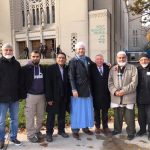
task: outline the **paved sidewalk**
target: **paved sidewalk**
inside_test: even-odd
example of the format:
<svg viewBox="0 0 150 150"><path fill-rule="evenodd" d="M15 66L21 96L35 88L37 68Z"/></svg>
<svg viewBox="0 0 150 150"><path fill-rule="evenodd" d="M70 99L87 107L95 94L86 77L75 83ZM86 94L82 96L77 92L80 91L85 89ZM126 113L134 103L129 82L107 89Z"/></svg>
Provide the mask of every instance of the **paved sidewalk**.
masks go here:
<svg viewBox="0 0 150 150"><path fill-rule="evenodd" d="M73 138L71 133L71 129L69 128L66 129L66 132L69 133L70 138L64 138L59 135L57 135L57 130L55 130L53 138L53 142L49 143L45 141L46 142L40 143L36 143L36 144L28 142L25 133L18 134L18 139L22 141L23 145L21 146L16 146L12 143L10 141L7 149L10 150L55 150L93 150L118 150L150 150L150 141L148 141L147 136L148 135L144 135L144 136L139 138L136 137L134 140L130 141L127 140L126 137L127 136L125 130L126 124L125 126L125 122L123 126L123 131L121 135L111 137L107 137L103 134L97 135L91 135L93 136L86 135L80 131L80 134L81 140L77 140ZM109 122L109 126L112 131L113 125L114 124L110 123ZM94 128L92 128L92 131L94 131ZM45 131L41 131L44 133L45 135Z"/></svg>

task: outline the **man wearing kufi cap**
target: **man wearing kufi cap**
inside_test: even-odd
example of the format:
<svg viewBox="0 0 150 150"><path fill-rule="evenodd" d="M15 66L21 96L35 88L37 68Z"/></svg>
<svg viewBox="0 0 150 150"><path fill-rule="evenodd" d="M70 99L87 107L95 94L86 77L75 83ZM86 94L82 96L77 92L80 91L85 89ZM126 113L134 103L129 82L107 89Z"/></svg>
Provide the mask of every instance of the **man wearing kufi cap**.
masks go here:
<svg viewBox="0 0 150 150"><path fill-rule="evenodd" d="M144 136L142 135L146 134L146 126L148 123L148 140L150 140L150 70L149 59L147 54L144 53L140 55L139 61L140 65L138 67L138 82L137 93L137 97L138 115L138 120L140 128L141 129L137 132L137 136Z"/></svg>
<svg viewBox="0 0 150 150"><path fill-rule="evenodd" d="M123 117L125 117L125 119L127 126L126 130L128 135L128 140L132 140L134 137L136 131L135 130L134 111L134 105L136 101L136 89L138 81L137 70L135 66L127 63L127 57L125 52L123 51L119 51L117 54L116 61L117 59L117 65L113 66L109 72L108 87L111 94L111 108L114 108L114 131L111 133L114 135L120 134L122 131Z"/></svg>
<svg viewBox="0 0 150 150"><path fill-rule="evenodd" d="M78 133L81 127L83 131L83 132L89 135L91 135L94 133L89 130L89 127L93 127L94 125L93 105L93 101L91 95L90 83L89 76L89 67L91 66L92 62L89 57L85 56L85 44L82 42L78 42L75 46L76 51L76 55L69 63L69 77L71 85L72 90L71 105L71 126L73 134L73 137L78 139L79 138L79 134Z"/></svg>

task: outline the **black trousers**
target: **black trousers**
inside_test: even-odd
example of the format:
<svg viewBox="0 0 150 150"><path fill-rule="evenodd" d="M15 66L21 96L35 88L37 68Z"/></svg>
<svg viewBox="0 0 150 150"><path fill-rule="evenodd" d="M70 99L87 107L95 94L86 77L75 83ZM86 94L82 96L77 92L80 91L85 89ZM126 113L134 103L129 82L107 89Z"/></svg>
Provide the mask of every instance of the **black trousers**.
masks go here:
<svg viewBox="0 0 150 150"><path fill-rule="evenodd" d="M135 117L134 108L133 110L129 109L128 109L125 107L116 107L118 108L114 108L114 131L122 133L120 132L122 132L123 118L124 116L125 120L125 121L127 125L126 130L128 135L134 135L136 133L135 126Z"/></svg>
<svg viewBox="0 0 150 150"><path fill-rule="evenodd" d="M66 108L66 104L63 100L61 101L60 101L58 105L59 105L59 108L57 116L58 124L58 132L60 133L65 132L65 120ZM54 131L54 128L53 130L55 123L55 111L52 109L50 109L46 112L48 112L47 117L46 128L46 132L48 135L52 135Z"/></svg>
<svg viewBox="0 0 150 150"><path fill-rule="evenodd" d="M138 107L138 120L140 128L140 129L142 132L146 132L146 126L148 123L148 132L150 132L150 105L148 104L142 105L144 104L139 104Z"/></svg>
<svg viewBox="0 0 150 150"><path fill-rule="evenodd" d="M95 109L94 111L95 117L94 115L95 119L95 126L96 128L100 128L101 124L101 120L102 120L102 124L103 128L104 129L108 128L108 108L104 108L106 109Z"/></svg>

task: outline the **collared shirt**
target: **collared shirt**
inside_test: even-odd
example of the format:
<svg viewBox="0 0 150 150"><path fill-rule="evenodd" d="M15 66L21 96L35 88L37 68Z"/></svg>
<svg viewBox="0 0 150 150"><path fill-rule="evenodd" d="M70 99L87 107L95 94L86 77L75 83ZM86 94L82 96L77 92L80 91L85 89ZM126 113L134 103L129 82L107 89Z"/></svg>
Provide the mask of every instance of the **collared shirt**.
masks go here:
<svg viewBox="0 0 150 150"><path fill-rule="evenodd" d="M64 71L62 66L59 65L59 69L61 73L62 81L63 79L63 75Z"/></svg>
<svg viewBox="0 0 150 150"><path fill-rule="evenodd" d="M101 75L103 75L104 71L104 70L103 66L99 67L97 66L98 69Z"/></svg>

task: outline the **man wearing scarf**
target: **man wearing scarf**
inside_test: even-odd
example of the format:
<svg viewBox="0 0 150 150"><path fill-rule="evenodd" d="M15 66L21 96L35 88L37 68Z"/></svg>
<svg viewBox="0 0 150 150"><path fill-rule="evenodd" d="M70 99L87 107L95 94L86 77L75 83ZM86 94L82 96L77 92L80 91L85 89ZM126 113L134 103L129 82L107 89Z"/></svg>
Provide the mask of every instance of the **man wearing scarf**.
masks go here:
<svg viewBox="0 0 150 150"><path fill-rule="evenodd" d="M79 137L79 131L81 127L83 131L83 132L89 135L91 135L94 133L89 130L89 127L93 127L94 123L93 108L93 101L91 95L90 82L89 78L90 80L89 68L92 62L89 57L86 57L85 54L85 46L83 42L78 42L75 46L76 51L76 55L69 63L69 77L71 85L72 90L71 105L71 126L73 134L73 137L78 139Z"/></svg>
<svg viewBox="0 0 150 150"><path fill-rule="evenodd" d="M128 140L132 140L134 137L136 130L135 132L134 109L134 105L136 101L136 89L138 81L137 70L135 66L127 63L127 57L125 52L123 51L119 51L117 54L116 61L117 59L117 65L113 66L109 72L108 87L111 94L111 108L114 108L114 130L112 134L115 135L120 134L122 131L123 117L125 117L125 119L127 126L126 130L128 135Z"/></svg>
<svg viewBox="0 0 150 150"><path fill-rule="evenodd" d="M27 137L30 142L35 143L39 141L43 136L41 132L40 131L42 127L42 125L45 109L45 91L44 87L45 87L44 83L45 75L45 68L39 64L40 62L40 52L38 51L32 51L31 55L31 59L27 65L22 68L22 81L21 79L22 85L22 94L23 96L26 100L26 105L25 109L26 121ZM35 121L35 116L36 118L36 124Z"/></svg>

